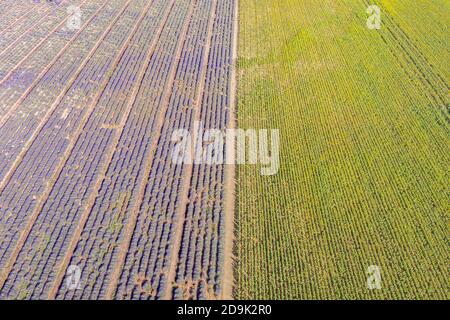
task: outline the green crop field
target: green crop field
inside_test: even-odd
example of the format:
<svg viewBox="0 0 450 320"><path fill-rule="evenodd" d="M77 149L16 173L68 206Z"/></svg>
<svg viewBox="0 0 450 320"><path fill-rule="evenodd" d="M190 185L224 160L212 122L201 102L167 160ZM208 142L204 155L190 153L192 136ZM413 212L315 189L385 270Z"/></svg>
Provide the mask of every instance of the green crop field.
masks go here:
<svg viewBox="0 0 450 320"><path fill-rule="evenodd" d="M248 165L237 166L236 242L235 297L243 299L380 299L449 298L449 162L449 68L450 54L448 33L450 2L445 0L341 0L239 0L238 97L238 124L240 128L280 129L280 171L274 176L260 176L258 166ZM381 29L370 30L366 24L369 14L365 11L373 3L381 8ZM378 266L381 273L381 289L369 290L367 286L367 268L372 265Z"/></svg>

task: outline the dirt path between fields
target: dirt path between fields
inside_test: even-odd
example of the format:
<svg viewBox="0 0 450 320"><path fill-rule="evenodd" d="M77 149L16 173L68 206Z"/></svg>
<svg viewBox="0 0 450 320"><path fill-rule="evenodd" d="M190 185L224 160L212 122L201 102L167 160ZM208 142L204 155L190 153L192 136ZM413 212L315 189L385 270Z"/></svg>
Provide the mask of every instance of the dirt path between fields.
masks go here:
<svg viewBox="0 0 450 320"><path fill-rule="evenodd" d="M224 259L224 273L222 299L233 299L234 279L234 263L235 259L234 254L235 237L234 237L235 215L235 189L235 174L236 166L228 164L225 169L225 208L224 212L225 218ZM233 39L232 43L233 47L232 68L230 83L230 121L228 125L229 130L235 128L237 124L236 114L237 98L237 75L238 43L239 0L235 0L234 14ZM233 149L231 159L235 159L234 148Z"/></svg>

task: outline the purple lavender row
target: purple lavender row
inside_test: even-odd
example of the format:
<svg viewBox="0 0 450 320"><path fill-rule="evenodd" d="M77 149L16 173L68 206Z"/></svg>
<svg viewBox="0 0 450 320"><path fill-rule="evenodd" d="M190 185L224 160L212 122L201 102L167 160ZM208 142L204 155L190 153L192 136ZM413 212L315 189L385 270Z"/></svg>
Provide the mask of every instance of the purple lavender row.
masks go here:
<svg viewBox="0 0 450 320"><path fill-rule="evenodd" d="M116 266L119 247L123 239L123 234L131 206L135 204L138 182L144 178L142 174L142 169L148 157L151 138L151 126L154 122L160 106L161 94L167 84L170 66L174 63L175 49L181 35L180 30L188 10L189 2L184 0L175 2L155 51L150 61L131 113L122 133L94 206L87 221L81 240L78 244L70 265L80 265L82 269L82 282L86 288L82 293L66 292L65 298L86 298L104 297L105 291L110 284L112 272ZM92 292L93 288L100 287L100 292ZM66 288L62 287L60 291L65 292ZM89 283L83 282L87 279Z"/></svg>
<svg viewBox="0 0 450 320"><path fill-rule="evenodd" d="M29 11L21 18L11 27L5 32L1 34L0 39L0 49L7 46L23 33L35 24L39 22L41 19L50 15L61 6L52 5L48 4L44 4L40 6L36 6L36 8Z"/></svg>
<svg viewBox="0 0 450 320"><path fill-rule="evenodd" d="M16 41L14 45L8 48L6 45L0 47L0 80L4 78L9 71L10 71L40 43L44 39L48 36L48 42L52 42L51 34L52 30L56 28L68 16L67 9L67 5L80 6L82 0L77 0L73 1L67 2L56 8L48 18L40 22L27 32L23 34L21 34L19 39L13 39ZM16 82L21 80L18 77L21 73L16 72L6 81L11 87ZM25 80L31 83L33 73L25 72L23 76L29 80ZM47 52L48 56L56 55L57 51L51 53ZM84 20L86 18L84 8L80 7L83 13ZM66 24L62 24L61 29L66 28Z"/></svg>
<svg viewBox="0 0 450 320"><path fill-rule="evenodd" d="M44 44L15 70L16 64L7 62L9 64L1 66L3 75L1 79L3 80L0 84L0 119L2 119L26 91L39 74L43 71L61 50L67 45L78 30L74 30L63 32L63 27L58 32L52 35ZM71 66L75 66L78 60L82 58L84 53L89 47L86 42L91 41L95 43L94 39L96 35L100 35L100 31L87 33L83 31L82 35L75 40L70 46L71 54L66 54L58 60L63 61L65 57L70 57L72 61L67 61L68 66L61 65L53 67L50 71L55 70L58 74L59 68L63 68L67 69ZM39 86L32 91L29 95L36 94L43 98L49 97L53 94L60 93L56 89L64 85L59 79L56 83L57 87L50 90L38 92ZM83 11L86 17L91 17L94 13L101 5L104 1L92 1L85 7ZM40 81L45 81L48 86L51 76L47 76ZM13 70L13 74L7 79L3 78ZM98 22L98 17L92 23Z"/></svg>
<svg viewBox="0 0 450 320"><path fill-rule="evenodd" d="M0 15L0 34L11 25L20 18L36 6L30 1L20 1L14 0L5 3L1 8ZM12 5L15 8L11 8Z"/></svg>
<svg viewBox="0 0 450 320"><path fill-rule="evenodd" d="M186 211L176 279L173 296L176 299L196 299L219 298L222 291L224 256L223 248L224 242L224 165L202 165L194 165L188 204ZM213 31L213 38L211 44L210 60L208 65L206 85L201 107L201 120L206 129L210 128L223 130L227 128L229 120L231 65L232 67L232 42L234 11L234 0L221 0L218 5L218 13Z"/></svg>
<svg viewBox="0 0 450 320"><path fill-rule="evenodd" d="M64 141L63 137L76 129L80 125L81 117L85 116L83 109L90 109L86 107L79 110L75 107L82 104L89 106L95 93L99 90L100 83L107 78L106 71L111 67L125 40L135 24L136 17L141 13L147 1L133 1L122 14L81 73L66 96L48 123L39 137L42 143L37 142L36 146L45 145L48 150L36 150L45 154L50 152L52 146ZM42 233L60 236L65 230L54 231L57 227L61 227L62 217L72 216L75 212L67 208L67 203L59 202L58 196L62 195L72 201L78 206L81 199L74 196L70 193L64 193L56 194L59 189L66 190L59 185L61 179L68 176L63 171L52 190L44 207L31 231L29 239L46 237ZM45 249L50 250L45 252L46 254L35 259L33 266L39 264L30 275L34 273L41 280L46 279L49 273L55 272L50 266L53 261L46 261L47 255L59 252L68 241L60 243L58 236L55 240L51 239ZM36 257L37 253L32 246L26 247L31 242L26 242L23 251L27 249L33 252L26 254ZM79 90L83 91L88 99L84 101L80 100L76 95ZM68 171L78 171L76 165L67 164L64 169ZM55 169L55 165L47 165L45 168L50 176ZM42 261L46 262L46 270L39 269ZM24 266L20 265L21 259L17 259L18 270L22 270ZM61 117L67 109L72 110L67 116ZM78 139L75 134L67 140ZM63 159L57 159L58 166L62 163ZM61 208L65 208L62 213L58 212ZM81 154L81 161L86 160ZM64 224L62 228L67 228ZM37 291L36 295L41 294Z"/></svg>
<svg viewBox="0 0 450 320"><path fill-rule="evenodd" d="M35 209L38 200L48 187L49 179L70 139L70 128L77 124L75 116L82 112L85 104L93 93L96 83L93 79L97 76L91 67L80 73L76 80L84 82L84 89L70 87L66 95L50 118L46 125L28 150L3 191L0 195L2 228L1 233L0 256L0 265L4 266L18 240L20 234ZM73 56L87 51L83 46L89 44L88 51L92 49L93 45L105 28L109 26L123 5L125 1L119 1L104 8L88 28L84 32L83 36L84 40L80 39L80 43L74 43L74 52L68 51L62 59L61 64L68 64ZM26 109L23 114L27 116L27 122L23 123L17 118L17 127L24 128L15 135L30 133L34 127L42 118L37 116L36 108L41 108L40 114L45 113L50 104L46 101L40 104L38 98L20 106ZM98 64L102 59L110 54L112 46L107 46L98 52L97 59L92 59L91 66ZM50 71L61 81L67 81L61 78L66 76L62 65L58 70L64 73L60 76L56 70ZM1 295L9 293L9 283L1 291ZM71 117L66 111L67 101L69 102ZM53 123L56 117L59 121L64 119L64 123ZM87 72L89 72L91 79L86 78ZM18 144L11 136L12 143ZM110 63L109 59L101 63ZM26 272L26 268L20 271Z"/></svg>
<svg viewBox="0 0 450 320"><path fill-rule="evenodd" d="M195 94L202 81L200 67L203 63L203 56L208 35L207 29L211 13L211 1L199 1L193 18L190 24L182 53L164 122L154 157L143 201L139 212L135 230L127 256L125 266L121 276L116 296L121 299L153 299L163 298L169 284L167 278L170 264L177 261L170 261L175 240L174 229L177 219L176 215L177 203L182 183L185 178L183 166L175 166L171 159L172 144L171 139L173 131L179 128L193 128Z"/></svg>
<svg viewBox="0 0 450 320"><path fill-rule="evenodd" d="M0 147L0 176L2 183L7 182L7 176L14 172L14 165L17 165L16 161L28 148L27 144L38 131L39 128L52 111L53 105L62 91L66 90L66 82L74 76L79 66L81 60L85 59L91 49L95 45L92 43L86 43L86 38L95 43L101 32L97 28L110 21L108 19L110 14L114 14L113 7L100 7L96 9L97 14L92 22L80 35L84 40L80 38L75 41L71 47L58 59L53 67L49 69L45 76L42 79L11 115L0 129L0 136L3 143ZM81 92L78 94L82 95L85 93ZM102 9L103 13L98 10Z"/></svg>
<svg viewBox="0 0 450 320"><path fill-rule="evenodd" d="M0 3L0 19L3 20L6 18L7 18L8 14L12 14L12 6L15 5L15 0L2 0ZM27 5L27 3L23 3L22 1L21 5Z"/></svg>
<svg viewBox="0 0 450 320"><path fill-rule="evenodd" d="M29 167L40 170L44 169L33 166L34 161L21 161L21 163L0 195L0 222L2 226L0 248L0 266L4 265L5 254L18 238L20 231L27 221L27 217L35 204L38 195L43 192L48 176L33 174L25 174L24 168ZM46 110L59 92L53 93L49 103L40 93L49 88L47 83L41 88L37 87L35 92L31 93L28 99L24 101L20 108L0 130L1 141L0 164L2 171L1 178L5 177L5 172L10 169L17 156L22 150L27 139L32 135L33 130L41 122ZM66 53L50 71L53 77L48 76L48 80L52 79L52 90L62 86L58 82L67 77L67 72L76 68L77 64L69 61L80 59L75 57L85 55L93 45L92 42L88 48L81 48L85 39L74 43L74 47ZM114 12L111 7L100 13L92 23L92 25L83 32L82 36L90 39L99 37L103 28L112 20L111 16ZM40 187L29 183L30 177L39 182ZM54 151L57 155L62 147L61 145L54 145ZM99 6L91 8L94 12ZM26 154L33 154L32 151ZM14 242L10 243L12 238Z"/></svg>
<svg viewBox="0 0 450 320"><path fill-rule="evenodd" d="M93 111L83 129L48 198L29 236L30 241L24 245L24 255L33 255L37 257L35 263L42 265L29 273L37 279L52 284L59 269L59 264L65 255L70 242L81 215L84 211L87 200L92 192L97 180L101 178L98 174L99 169L106 161L105 156L107 149L111 147L112 137L117 129L116 119L123 115L129 99L132 87L137 84L135 77L142 65L143 61L142 56L147 50L154 36L155 27L158 23L164 3L157 0L159 10L150 12L144 16L125 51L120 57L119 62ZM124 43L116 42L116 38L123 39L129 35L133 24L137 23L138 18L149 1L131 1L131 8L127 9L121 22L130 26L125 30L116 25L109 37L104 41L105 49L102 53L106 56L111 56L112 46L119 49ZM49 243L41 256L33 247L32 243L44 235L57 235ZM46 295L49 289L47 285L42 292L35 292L32 297ZM92 67L98 65L98 61L92 61ZM21 269L27 265L19 264L17 269Z"/></svg>

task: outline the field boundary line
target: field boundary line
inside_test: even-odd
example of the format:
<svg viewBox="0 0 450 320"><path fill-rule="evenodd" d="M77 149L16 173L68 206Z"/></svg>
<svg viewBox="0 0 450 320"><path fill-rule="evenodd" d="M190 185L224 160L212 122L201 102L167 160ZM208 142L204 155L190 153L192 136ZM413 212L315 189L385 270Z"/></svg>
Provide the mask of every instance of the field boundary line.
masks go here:
<svg viewBox="0 0 450 320"><path fill-rule="evenodd" d="M107 155L106 160L103 166L99 171L97 180L94 186L94 190L90 195L83 211L65 255L58 268L59 270L55 279L52 287L48 295L48 299L55 299L66 270L81 235L90 212L98 196L99 190L104 179L104 176L110 165L122 132L131 111L132 104L127 103L127 108L124 115L119 124L119 128L115 135L112 145L108 150L110 150ZM146 6L126 41L126 45L122 49L115 62L112 70L116 69L126 49L129 48L130 42L134 36L138 28L147 14L150 8L154 4L154 0L152 0ZM102 95L113 74L104 82L101 89L90 106L87 116L82 121L76 140L71 147L71 152L80 135ZM154 40L147 54L152 56L158 40ZM141 70L147 70L147 61L144 61ZM140 88L140 81L136 81L134 86ZM138 90L133 90L132 96L137 95ZM153 38L159 40L159 33ZM167 23L163 18L162 27ZM68 158L68 156L61 167L63 168Z"/></svg>
<svg viewBox="0 0 450 320"><path fill-rule="evenodd" d="M235 229L234 227L236 223L235 218L236 203L235 199L236 195L236 183L235 179L236 175L235 154L235 149L233 145L233 148L226 148L226 150L231 152L230 158L234 161L232 164L228 162L225 166L224 185L225 185L224 196L225 207L224 212L225 235L224 240L224 272L222 296L222 300L230 300L234 298L233 295L235 276L234 258L235 246ZM237 125L236 109L238 100L237 93L237 72L238 50L239 28L239 0L235 0L233 28L232 53L232 60L230 86L230 105L229 110L230 114L229 125L229 129L235 129Z"/></svg>
<svg viewBox="0 0 450 320"><path fill-rule="evenodd" d="M126 225L123 239L120 245L119 254L115 267L112 271L109 284L104 297L109 300L113 299L117 286L125 261L137 221L139 211L145 195L146 186L148 182L154 158L156 152L152 152L144 169L143 179L138 187L138 193L129 214L129 220ZM175 79L183 48L185 43L188 30L192 17L194 8L199 1L195 0L190 3L180 35L174 57L168 77L168 83L165 87L165 91L162 97L161 109L155 122L158 128L155 136L149 150L155 150L159 140L166 115Z"/></svg>
<svg viewBox="0 0 450 320"><path fill-rule="evenodd" d="M19 36L10 44L0 52L0 56L2 55L14 45L23 37L35 28L40 22L49 16L48 10L49 11L53 10L52 9L51 7L50 9L48 9L46 14L42 17L34 24L25 31ZM67 1L68 0L62 0L61 4ZM85 1L81 1L83 2L79 5L81 6ZM67 20L68 17L64 19L64 21Z"/></svg>
<svg viewBox="0 0 450 320"><path fill-rule="evenodd" d="M2 128L9 118L37 85L58 60L72 44L76 39L105 6L109 2L106 0L100 8L96 10L92 16L69 41L58 53L55 57L41 72L37 77L30 85L26 90L13 105L9 111L0 119L0 129ZM2 85L4 81L10 77L14 71L16 71L18 66L20 66L29 56L33 52L29 52L31 53L25 57L0 81L0 85ZM45 42L46 38L41 41ZM38 48L34 48L34 50Z"/></svg>
<svg viewBox="0 0 450 320"><path fill-rule="evenodd" d="M21 151L12 165L5 175L0 184L0 193L4 190L10 179L21 162L36 138L51 116L56 108L62 100L67 92L73 84L76 79L91 57L95 52L100 44L101 44L102 40L110 30L115 23L115 19L105 32L104 32L95 45L88 54L84 61L80 65L72 77L59 95L56 99L52 104L47 112L44 117L34 131L32 135L26 142ZM94 19L97 13L100 12L107 3L107 0L96 12L90 19ZM3 121L5 122L0 121L0 130L4 124L7 120ZM89 24L91 20L85 23Z"/></svg>
<svg viewBox="0 0 450 320"><path fill-rule="evenodd" d="M166 291L164 295L164 299L167 300L171 299L173 287L175 283L179 253L181 245L183 233L183 227L185 220L185 215L189 199L189 191L191 186L194 164L187 164L186 167L185 177L180 177L183 181L181 187L181 191L179 195L179 204L176 211L176 217L178 217L178 221L175 225L174 242L169 263L169 268L167 276L167 280ZM194 123L200 121L201 111L199 110L204 97L204 89L206 85L208 67L210 59L211 45L212 36L215 19L217 15L217 0L213 0L208 26L205 45L202 60L202 64L200 70L201 73L193 105L194 119ZM198 137L197 137L195 131L192 137L192 141L197 141ZM195 142L191 147L192 154L195 154Z"/></svg>
<svg viewBox="0 0 450 320"><path fill-rule="evenodd" d="M35 208L31 214L26 226L20 235L13 252L4 267L0 276L0 289L2 288L26 240L38 216L47 200L62 169L65 162L63 164L61 161L52 176L48 181L46 190L40 197ZM97 42L97 43L85 59L78 69L76 73L69 82L69 89L77 77L103 40L115 24L132 0L128 0L127 2L117 16L105 31ZM41 120L40 128L36 130L32 137L33 141L38 135L40 131L48 120L51 115L58 104L60 103L61 99L53 104L51 112L50 111L42 122ZM17 164L15 167L16 168L27 152L32 143L29 139L27 144L28 148L21 152L21 157L16 160ZM67 157L67 155L72 151L67 148L62 158ZM2 191L6 184L2 182L0 189L0 194ZM67 90L64 90L64 93L60 95L62 98ZM74 142L70 142L69 146L75 144ZM99 9L100 11L108 1ZM10 173L9 178L14 174Z"/></svg>

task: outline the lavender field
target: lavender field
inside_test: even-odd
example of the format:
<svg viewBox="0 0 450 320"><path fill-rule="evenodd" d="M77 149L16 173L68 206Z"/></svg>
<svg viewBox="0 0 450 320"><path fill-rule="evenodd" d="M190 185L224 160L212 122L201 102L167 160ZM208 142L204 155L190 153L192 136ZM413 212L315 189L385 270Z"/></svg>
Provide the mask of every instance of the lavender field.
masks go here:
<svg viewBox="0 0 450 320"><path fill-rule="evenodd" d="M209 299L232 297L231 243L232 219L227 200L233 198L232 182L233 172L224 165L179 165L171 161L170 152L173 148L172 131L181 128L190 129L200 120L206 128L226 129L234 124L234 62L235 56L236 0L89 0L31 1L0 0L0 299Z"/></svg>

